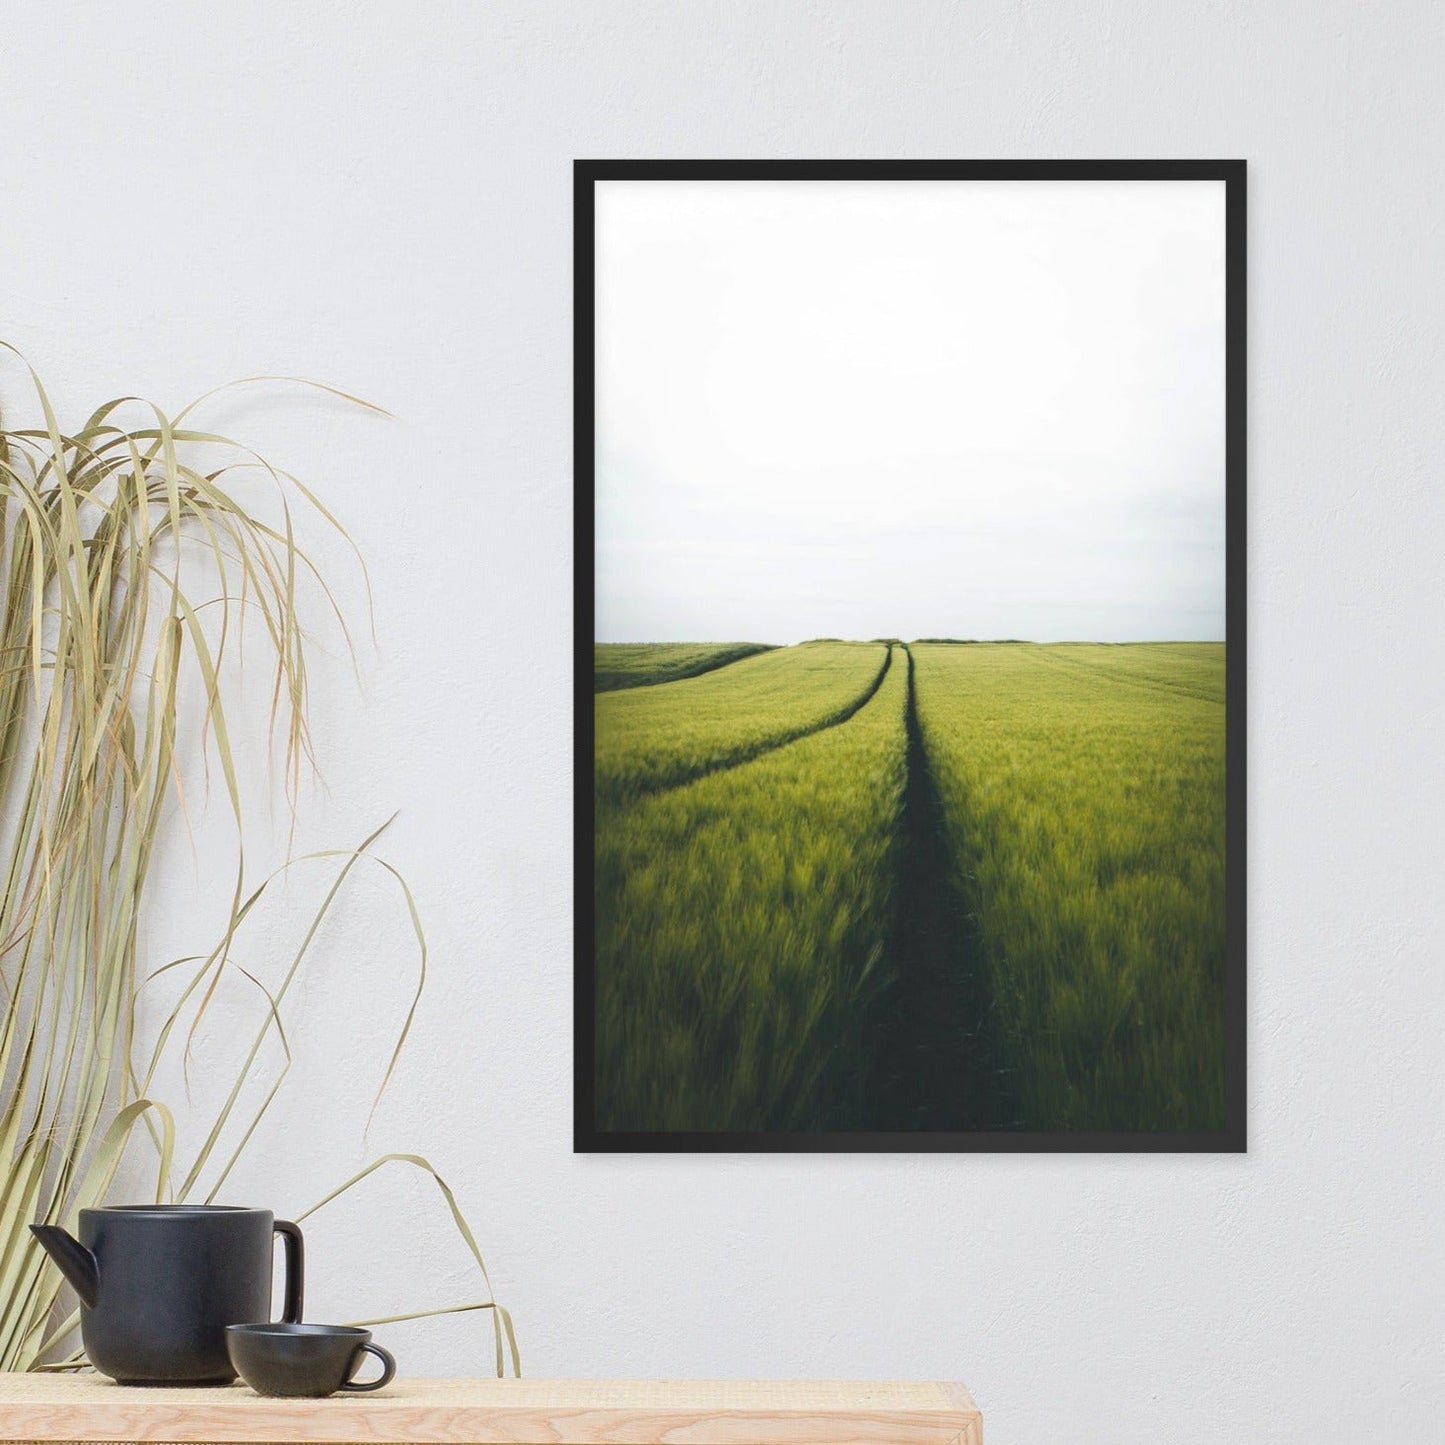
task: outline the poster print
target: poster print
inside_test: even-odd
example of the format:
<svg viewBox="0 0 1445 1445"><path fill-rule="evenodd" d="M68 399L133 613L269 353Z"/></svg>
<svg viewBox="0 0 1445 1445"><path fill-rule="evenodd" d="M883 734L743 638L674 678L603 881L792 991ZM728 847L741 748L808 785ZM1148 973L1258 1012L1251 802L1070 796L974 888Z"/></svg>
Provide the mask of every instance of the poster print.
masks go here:
<svg viewBox="0 0 1445 1445"><path fill-rule="evenodd" d="M577 777L576 1147L581 1150L776 1149L1175 1150L1244 1149L1243 162L578 162L576 171Z"/></svg>

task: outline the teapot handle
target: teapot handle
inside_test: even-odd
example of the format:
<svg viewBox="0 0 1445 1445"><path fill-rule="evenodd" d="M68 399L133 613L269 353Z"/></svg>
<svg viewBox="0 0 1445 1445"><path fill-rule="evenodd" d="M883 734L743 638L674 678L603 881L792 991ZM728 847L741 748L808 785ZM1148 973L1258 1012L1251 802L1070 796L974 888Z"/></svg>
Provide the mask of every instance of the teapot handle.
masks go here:
<svg viewBox="0 0 1445 1445"><path fill-rule="evenodd" d="M280 1322L295 1323L302 1319L304 1287L304 1238L301 1230L295 1223L276 1219L273 1227L276 1234L282 1237L285 1256L285 1278L283 1311Z"/></svg>

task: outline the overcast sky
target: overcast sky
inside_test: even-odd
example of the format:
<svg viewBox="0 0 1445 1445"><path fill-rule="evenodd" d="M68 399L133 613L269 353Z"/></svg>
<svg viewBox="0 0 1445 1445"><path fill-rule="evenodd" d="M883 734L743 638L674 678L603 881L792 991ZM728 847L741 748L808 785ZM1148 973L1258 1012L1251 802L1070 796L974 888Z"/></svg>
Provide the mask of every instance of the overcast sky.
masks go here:
<svg viewBox="0 0 1445 1445"><path fill-rule="evenodd" d="M1224 187L1222 182L651 182L597 183L596 627L599 641L734 640L789 642L815 636L1076 639L1222 639L1224 635Z"/></svg>

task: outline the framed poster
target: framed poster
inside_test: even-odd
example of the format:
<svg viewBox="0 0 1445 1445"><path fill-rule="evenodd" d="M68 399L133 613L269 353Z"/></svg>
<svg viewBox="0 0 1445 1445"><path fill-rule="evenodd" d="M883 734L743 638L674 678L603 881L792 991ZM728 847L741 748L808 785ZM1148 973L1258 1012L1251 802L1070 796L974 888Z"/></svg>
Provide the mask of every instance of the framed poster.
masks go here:
<svg viewBox="0 0 1445 1445"><path fill-rule="evenodd" d="M1245 165L1212 161L582 162L576 163L576 807L575 1148L605 1150L1242 1150L1245 1146Z"/></svg>

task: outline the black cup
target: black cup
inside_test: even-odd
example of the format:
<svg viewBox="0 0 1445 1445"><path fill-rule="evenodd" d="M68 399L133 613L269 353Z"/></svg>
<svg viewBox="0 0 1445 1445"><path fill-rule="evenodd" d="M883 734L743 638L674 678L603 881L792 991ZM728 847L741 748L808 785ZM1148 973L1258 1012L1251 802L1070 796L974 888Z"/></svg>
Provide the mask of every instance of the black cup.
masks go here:
<svg viewBox="0 0 1445 1445"><path fill-rule="evenodd" d="M360 1327L278 1322L228 1325L226 1332L229 1358L242 1379L260 1395L290 1397L323 1397L338 1391L361 1392L379 1390L394 1379L396 1367L392 1354L372 1342L371 1332ZM373 1381L354 1383L351 1377L366 1352L376 1356L382 1362L383 1374Z"/></svg>

